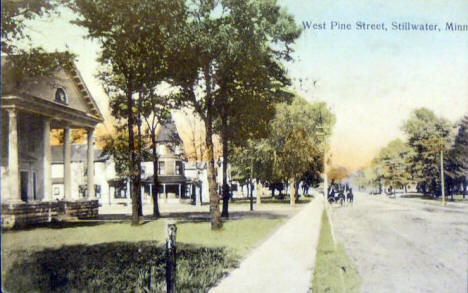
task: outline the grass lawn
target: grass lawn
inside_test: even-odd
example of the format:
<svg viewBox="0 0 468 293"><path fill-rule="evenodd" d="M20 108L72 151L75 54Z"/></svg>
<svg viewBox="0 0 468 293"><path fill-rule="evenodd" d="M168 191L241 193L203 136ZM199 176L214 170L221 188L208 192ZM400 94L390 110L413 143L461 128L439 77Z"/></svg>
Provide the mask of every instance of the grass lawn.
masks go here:
<svg viewBox="0 0 468 293"><path fill-rule="evenodd" d="M434 197L428 195L418 194L414 193L416 194L404 194L400 196L403 198L418 198L424 200L438 201L442 201L442 197L438 197L434 198ZM462 194L456 194L458 195L453 195L453 202L468 202L468 194L464 199ZM452 200L452 196L448 195L446 195L446 201L451 202Z"/></svg>
<svg viewBox="0 0 468 293"><path fill-rule="evenodd" d="M136 292L132 284L138 283L143 292L163 292L164 268L164 251L163 247L165 239L164 220L146 222L142 226L133 227L127 222L87 222L87 225L74 227L44 227L27 230L13 230L2 233L2 275L3 285L7 284L17 292L25 292L33 289L42 292L50 291L59 292L107 292L111 291ZM177 279L179 292L192 292L189 288L197 288L194 292L204 292L212 286L252 248L257 245L277 227L282 223L283 219L249 218L245 219L225 221L222 231L211 231L209 222L200 222L196 223L186 222L178 224L177 239L179 245L178 268ZM124 274L127 278L116 279L118 274ZM14 287L25 282L29 284L22 287ZM109 287L109 283L118 287ZM87 282L91 278L94 282Z"/></svg>
<svg viewBox="0 0 468 293"><path fill-rule="evenodd" d="M317 253L313 278L313 282L312 293L319 293L326 292L333 293L356 293L360 292L361 280L353 262L346 254L343 246L339 244L335 245L332 238L331 229L326 212L324 210L322 217L322 224L319 241L317 249Z"/></svg>

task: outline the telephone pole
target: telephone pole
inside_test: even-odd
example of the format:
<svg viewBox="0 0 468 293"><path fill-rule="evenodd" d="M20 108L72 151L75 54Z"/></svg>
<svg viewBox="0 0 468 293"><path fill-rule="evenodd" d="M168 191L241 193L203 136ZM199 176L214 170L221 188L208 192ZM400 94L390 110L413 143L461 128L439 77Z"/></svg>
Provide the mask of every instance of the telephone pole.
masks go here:
<svg viewBox="0 0 468 293"><path fill-rule="evenodd" d="M444 159L443 154L443 150L441 146L440 155L440 169L441 185L442 201L442 205L446 205L445 196L445 190L444 173L444 165L443 161Z"/></svg>

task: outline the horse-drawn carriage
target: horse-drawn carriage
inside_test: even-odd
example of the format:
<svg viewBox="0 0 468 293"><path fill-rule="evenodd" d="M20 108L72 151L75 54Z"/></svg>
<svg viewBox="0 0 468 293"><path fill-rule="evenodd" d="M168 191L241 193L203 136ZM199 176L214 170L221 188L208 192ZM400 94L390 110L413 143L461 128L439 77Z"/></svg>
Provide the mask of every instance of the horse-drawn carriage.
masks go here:
<svg viewBox="0 0 468 293"><path fill-rule="evenodd" d="M352 192L352 188L348 186L333 185L329 187L327 199L329 203L329 204L338 203L342 206L347 202L353 203L354 196Z"/></svg>

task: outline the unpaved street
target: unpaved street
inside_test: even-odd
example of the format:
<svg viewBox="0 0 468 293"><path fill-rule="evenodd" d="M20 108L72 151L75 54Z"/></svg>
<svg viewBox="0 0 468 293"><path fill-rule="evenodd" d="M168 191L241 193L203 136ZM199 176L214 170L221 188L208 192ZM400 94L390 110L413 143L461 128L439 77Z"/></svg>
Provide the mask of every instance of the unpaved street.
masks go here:
<svg viewBox="0 0 468 293"><path fill-rule="evenodd" d="M337 241L344 245L348 254L356 264L363 280L362 291L366 293L442 292L446 293L467 292L468 208L462 205L441 208L436 204L404 199L389 199L384 196L373 196L358 194L353 206L338 207L332 206L330 210Z"/></svg>

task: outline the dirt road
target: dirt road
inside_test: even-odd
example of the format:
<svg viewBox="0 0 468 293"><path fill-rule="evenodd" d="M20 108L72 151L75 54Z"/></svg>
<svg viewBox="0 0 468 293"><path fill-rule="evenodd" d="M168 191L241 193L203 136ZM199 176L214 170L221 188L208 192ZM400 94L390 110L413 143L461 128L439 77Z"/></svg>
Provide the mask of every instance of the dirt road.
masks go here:
<svg viewBox="0 0 468 293"><path fill-rule="evenodd" d="M401 293L408 292L423 293L430 292L463 293L467 292L467 260L468 238L468 206L455 206L443 208L433 204L403 199L389 199L384 196L371 196L358 193L353 206L338 207L334 206L330 209L336 237L345 247L348 254L356 264L363 279L362 292L369 293Z"/></svg>

